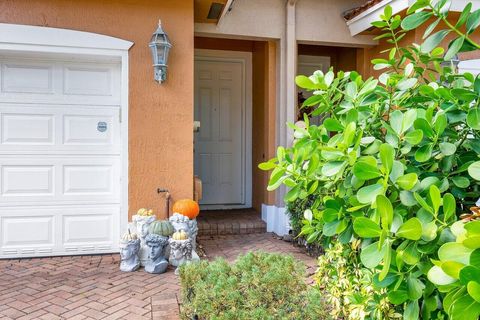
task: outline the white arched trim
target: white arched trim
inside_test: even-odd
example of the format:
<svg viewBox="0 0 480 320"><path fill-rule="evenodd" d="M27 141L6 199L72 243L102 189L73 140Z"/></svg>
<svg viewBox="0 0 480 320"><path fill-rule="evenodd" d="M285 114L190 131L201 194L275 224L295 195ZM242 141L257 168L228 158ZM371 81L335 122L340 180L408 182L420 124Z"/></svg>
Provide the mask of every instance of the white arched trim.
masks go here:
<svg viewBox="0 0 480 320"><path fill-rule="evenodd" d="M67 47L84 48L122 50L128 50L134 43L121 39L99 34L74 30L36 26L0 23L0 42L13 44Z"/></svg>

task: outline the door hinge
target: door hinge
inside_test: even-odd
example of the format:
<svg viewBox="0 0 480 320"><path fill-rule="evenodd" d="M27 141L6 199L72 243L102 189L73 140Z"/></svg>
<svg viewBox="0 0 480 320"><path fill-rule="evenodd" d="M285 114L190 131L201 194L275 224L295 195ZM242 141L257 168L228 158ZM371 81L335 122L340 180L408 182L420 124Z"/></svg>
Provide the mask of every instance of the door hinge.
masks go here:
<svg viewBox="0 0 480 320"><path fill-rule="evenodd" d="M119 122L122 123L122 108L120 108L119 113Z"/></svg>

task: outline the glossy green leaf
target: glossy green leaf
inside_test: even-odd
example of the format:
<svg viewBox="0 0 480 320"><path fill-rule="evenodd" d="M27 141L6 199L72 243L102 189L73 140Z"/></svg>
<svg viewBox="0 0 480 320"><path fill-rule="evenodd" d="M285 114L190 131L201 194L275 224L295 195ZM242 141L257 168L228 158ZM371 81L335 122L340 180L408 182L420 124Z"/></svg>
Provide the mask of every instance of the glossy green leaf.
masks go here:
<svg viewBox="0 0 480 320"><path fill-rule="evenodd" d="M415 160L422 163L427 161L431 159L432 155L433 147L433 145L429 143L419 148L415 153Z"/></svg>
<svg viewBox="0 0 480 320"><path fill-rule="evenodd" d="M417 85L418 80L414 78L405 78L407 79L402 79L402 80L398 82L397 87L398 90L402 91L410 89L415 86L416 83Z"/></svg>
<svg viewBox="0 0 480 320"><path fill-rule="evenodd" d="M268 161L268 162L259 163L258 168L264 171L266 171L274 169L276 166L277 165L273 162Z"/></svg>
<svg viewBox="0 0 480 320"><path fill-rule="evenodd" d="M377 212L378 211L379 212L381 219L381 224L383 229L388 231L390 228L392 224L393 220L393 208L391 203L389 199L383 195L381 194L376 197Z"/></svg>
<svg viewBox="0 0 480 320"><path fill-rule="evenodd" d="M444 221L448 221L451 217L455 216L456 212L456 203L455 199L453 195L449 193L448 193L444 195L443 200L443 205Z"/></svg>
<svg viewBox="0 0 480 320"><path fill-rule="evenodd" d="M437 266L433 266L428 272L427 276L430 282L431 282L436 285L446 285L451 284L457 281L457 280L451 277L444 272L441 267Z"/></svg>
<svg viewBox="0 0 480 320"><path fill-rule="evenodd" d="M414 124L414 128L422 130L424 136L432 138L434 136L434 132L430 124L427 120L422 118L419 118L415 120Z"/></svg>
<svg viewBox="0 0 480 320"><path fill-rule="evenodd" d="M476 301L480 303L480 283L475 281L470 281L467 286L467 290L470 296ZM480 281L480 279L477 280Z"/></svg>
<svg viewBox="0 0 480 320"><path fill-rule="evenodd" d="M322 167L321 171L324 176L329 177L335 176L335 175L339 173L344 166L345 163L342 161L330 161L332 162L328 162Z"/></svg>
<svg viewBox="0 0 480 320"><path fill-rule="evenodd" d="M480 268L475 266L469 265L460 270L459 276L460 278L460 282L465 285L470 281L478 281L479 278L480 280Z"/></svg>
<svg viewBox="0 0 480 320"><path fill-rule="evenodd" d="M477 161L468 166L468 171L469 175L474 179L478 181L480 181L480 161Z"/></svg>
<svg viewBox="0 0 480 320"><path fill-rule="evenodd" d="M424 209L432 214L434 213L434 212L431 206L429 206L427 202L422 198L422 196L415 192L414 191L414 195L413 193L415 199L422 207Z"/></svg>
<svg viewBox="0 0 480 320"><path fill-rule="evenodd" d="M402 304L409 299L409 296L407 291L405 290L390 290L389 289L388 294L389 301L395 305L399 305Z"/></svg>
<svg viewBox="0 0 480 320"><path fill-rule="evenodd" d="M378 184L372 184L374 185L365 186L358 190L357 194L357 198L360 203L364 204L371 203L375 201L377 196L384 193L384 189L382 185Z"/></svg>
<svg viewBox="0 0 480 320"><path fill-rule="evenodd" d="M459 52L462 47L465 40L465 36L461 36L457 38L452 42L451 43L444 57L445 62L446 61L449 61Z"/></svg>
<svg viewBox="0 0 480 320"><path fill-rule="evenodd" d="M412 131L411 131L406 134L405 135L404 137L407 142L412 145L416 145L420 143L422 141L423 137L423 132L421 129L417 129Z"/></svg>
<svg viewBox="0 0 480 320"><path fill-rule="evenodd" d="M327 130L332 131L342 131L344 128L342 124L336 119L330 118L328 118L324 120L323 124Z"/></svg>
<svg viewBox="0 0 480 320"><path fill-rule="evenodd" d="M402 112L398 110L396 110L391 113L390 114L390 125L393 130L399 135L402 133L403 119L404 117Z"/></svg>
<svg viewBox="0 0 480 320"><path fill-rule="evenodd" d="M480 248L480 235L476 235L478 236L469 236L463 241L463 245L468 248L472 249L476 249Z"/></svg>
<svg viewBox="0 0 480 320"><path fill-rule="evenodd" d="M416 173L411 173L401 176L395 181L397 185L401 188L405 190L410 190L415 186L418 181L418 177Z"/></svg>
<svg viewBox="0 0 480 320"><path fill-rule="evenodd" d="M405 320L418 320L419 318L419 313L420 311L418 301L412 301L408 302L404 311L403 318Z"/></svg>
<svg viewBox="0 0 480 320"><path fill-rule="evenodd" d="M390 145L385 143L381 145L379 150L380 156L381 161L384 168L387 173L390 173L393 166L393 163L395 155L395 149Z"/></svg>
<svg viewBox="0 0 480 320"><path fill-rule="evenodd" d="M418 240L421 238L422 234L422 227L421 223L419 219L414 217L406 221L398 230L396 234L396 236L412 240Z"/></svg>
<svg viewBox="0 0 480 320"><path fill-rule="evenodd" d="M449 276L455 279L459 279L461 269L465 267L465 265L461 263L454 261L447 261L443 263L442 263L441 267L444 272Z"/></svg>
<svg viewBox="0 0 480 320"><path fill-rule="evenodd" d="M466 265L469 263L470 255L473 251L473 250L466 247L460 243L452 242L450 243L446 243L442 245L438 251L439 258L442 262L451 261L455 261Z"/></svg>
<svg viewBox="0 0 480 320"><path fill-rule="evenodd" d="M466 24L466 29L469 34L473 32L480 24L480 9L471 13L468 18Z"/></svg>
<svg viewBox="0 0 480 320"><path fill-rule="evenodd" d="M383 264L382 269L379 275L379 280L382 281L385 279L388 274L390 267L392 256L391 244L388 241L385 246L386 246L385 253L383 259Z"/></svg>
<svg viewBox="0 0 480 320"><path fill-rule="evenodd" d="M456 146L454 144L446 142L439 144L440 151L441 151L443 155L447 156L455 154L456 150Z"/></svg>
<svg viewBox="0 0 480 320"><path fill-rule="evenodd" d="M477 108L473 108L469 110L466 120L468 125L473 129L478 130L480 130L480 109L478 106Z"/></svg>
<svg viewBox="0 0 480 320"><path fill-rule="evenodd" d="M317 87L313 81L309 78L303 75L300 75L295 78L295 80L296 84L301 88L308 89L312 90L317 88Z"/></svg>
<svg viewBox="0 0 480 320"><path fill-rule="evenodd" d="M456 24L455 27L458 28L465 24L471 12L472 4L471 2L466 5L458 19Z"/></svg>
<svg viewBox="0 0 480 320"><path fill-rule="evenodd" d="M441 196L440 191L437 186L433 185L431 185L429 189L429 194L430 198L433 208L435 214L437 214L439 210L441 203L442 199Z"/></svg>
<svg viewBox="0 0 480 320"><path fill-rule="evenodd" d="M468 236L475 236L480 235L480 220L477 220L466 223L464 227L468 234Z"/></svg>
<svg viewBox="0 0 480 320"><path fill-rule="evenodd" d="M369 219L364 217L359 217L354 220L353 227L355 233L361 237L366 238L375 238L380 236L381 232L381 231L380 227L376 223Z"/></svg>
<svg viewBox="0 0 480 320"><path fill-rule="evenodd" d="M355 175L358 179L364 180L368 180L377 178L383 175L381 173L376 166L373 166L365 162L358 162L353 166L353 171Z"/></svg>
<svg viewBox="0 0 480 320"><path fill-rule="evenodd" d="M462 188L466 188L470 186L470 181L467 177L461 176L454 176L456 177L452 177L452 181L457 187Z"/></svg>
<svg viewBox="0 0 480 320"><path fill-rule="evenodd" d="M420 49L423 53L428 53L431 51L440 44L445 37L450 33L450 30L441 30L437 32L428 37L421 46Z"/></svg>
<svg viewBox="0 0 480 320"><path fill-rule="evenodd" d="M382 246L382 247L379 251L378 248L378 242L376 242L369 245L361 250L360 258L363 265L368 268L374 268L379 265L381 261L382 261L386 251L386 246Z"/></svg>
<svg viewBox="0 0 480 320"><path fill-rule="evenodd" d="M425 22L431 17L432 17L432 13L429 11L420 11L407 16L403 20L401 24L402 29L407 30L412 30L418 27Z"/></svg>
<svg viewBox="0 0 480 320"><path fill-rule="evenodd" d="M425 286L422 281L410 275L407 279L407 285L408 293L410 300L417 300L421 298L423 294L423 290L425 289Z"/></svg>
<svg viewBox="0 0 480 320"><path fill-rule="evenodd" d="M471 296L466 294L460 296L452 305L450 311L450 320L477 320L480 316L480 303L476 302Z"/></svg>
<svg viewBox="0 0 480 320"><path fill-rule="evenodd" d="M424 223L422 226L422 235L421 239L427 242L433 241L436 238L437 234L438 228L435 222L436 221L432 221L428 223Z"/></svg>

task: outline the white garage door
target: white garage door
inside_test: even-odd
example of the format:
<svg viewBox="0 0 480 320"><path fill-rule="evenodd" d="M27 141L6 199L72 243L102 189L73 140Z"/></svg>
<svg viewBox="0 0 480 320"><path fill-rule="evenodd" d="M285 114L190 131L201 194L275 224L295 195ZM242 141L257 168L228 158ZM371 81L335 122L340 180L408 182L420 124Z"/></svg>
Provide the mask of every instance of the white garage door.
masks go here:
<svg viewBox="0 0 480 320"><path fill-rule="evenodd" d="M117 250L121 207L121 164L120 107L120 63L55 59L0 56L0 248L0 258L111 252Z"/></svg>

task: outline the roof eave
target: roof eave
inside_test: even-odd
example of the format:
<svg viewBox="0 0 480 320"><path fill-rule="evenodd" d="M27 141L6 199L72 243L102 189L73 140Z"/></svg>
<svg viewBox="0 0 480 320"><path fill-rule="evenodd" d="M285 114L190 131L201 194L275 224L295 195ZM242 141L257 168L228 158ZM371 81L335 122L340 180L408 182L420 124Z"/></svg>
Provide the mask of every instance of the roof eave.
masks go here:
<svg viewBox="0 0 480 320"><path fill-rule="evenodd" d="M416 1L414 0L384 0L379 3L369 8L346 22L352 36L357 35L365 31L371 27L371 23L378 20L380 16L383 12L385 7L389 4L392 8L392 13L396 14L405 10L412 4ZM473 2L470 0L456 0L452 2L450 10L456 12L461 12L469 2ZM475 1L471 4L473 4L472 10L480 9L480 1Z"/></svg>

